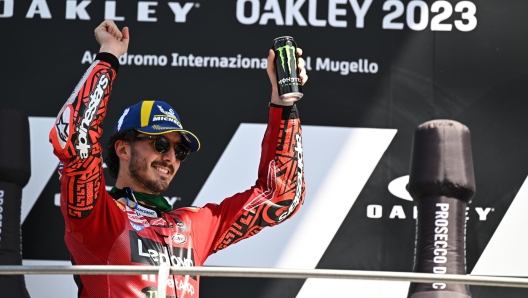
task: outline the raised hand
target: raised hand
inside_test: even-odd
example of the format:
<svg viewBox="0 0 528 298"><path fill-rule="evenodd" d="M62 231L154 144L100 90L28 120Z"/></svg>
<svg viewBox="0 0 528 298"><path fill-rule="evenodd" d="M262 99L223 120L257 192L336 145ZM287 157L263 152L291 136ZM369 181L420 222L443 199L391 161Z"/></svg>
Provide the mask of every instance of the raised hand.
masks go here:
<svg viewBox="0 0 528 298"><path fill-rule="evenodd" d="M118 58L123 54L127 52L130 37L128 27L124 27L121 32L116 25L113 20L104 20L94 31L95 37L97 41L100 45L100 52L106 52L110 53L114 55Z"/></svg>
<svg viewBox="0 0 528 298"><path fill-rule="evenodd" d="M274 58L275 60L275 55L274 51L270 48L269 53L267 67L267 71L270 81L272 85L272 89L271 102L275 104L286 106L291 106L295 102L285 102L279 99L277 80L276 76ZM302 49L298 48L297 47L298 64L297 62L300 77L302 85L304 85L308 79L308 76L306 72L304 59L299 57L303 54Z"/></svg>

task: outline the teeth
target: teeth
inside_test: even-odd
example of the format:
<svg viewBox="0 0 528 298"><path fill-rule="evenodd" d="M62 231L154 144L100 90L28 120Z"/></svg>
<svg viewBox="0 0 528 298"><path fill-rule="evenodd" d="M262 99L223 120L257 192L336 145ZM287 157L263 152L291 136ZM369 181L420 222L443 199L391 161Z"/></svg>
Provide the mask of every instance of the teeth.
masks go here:
<svg viewBox="0 0 528 298"><path fill-rule="evenodd" d="M170 172L166 169L158 167L154 167L155 169L165 174L167 174Z"/></svg>

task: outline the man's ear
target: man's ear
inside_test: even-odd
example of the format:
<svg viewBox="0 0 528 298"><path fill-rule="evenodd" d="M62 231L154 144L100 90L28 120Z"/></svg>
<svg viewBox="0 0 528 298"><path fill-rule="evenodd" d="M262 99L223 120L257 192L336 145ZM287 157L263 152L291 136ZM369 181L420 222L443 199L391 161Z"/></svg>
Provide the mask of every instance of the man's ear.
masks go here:
<svg viewBox="0 0 528 298"><path fill-rule="evenodd" d="M131 151L130 144L130 143L123 140L117 140L114 145L114 147L116 154L120 160L130 160Z"/></svg>

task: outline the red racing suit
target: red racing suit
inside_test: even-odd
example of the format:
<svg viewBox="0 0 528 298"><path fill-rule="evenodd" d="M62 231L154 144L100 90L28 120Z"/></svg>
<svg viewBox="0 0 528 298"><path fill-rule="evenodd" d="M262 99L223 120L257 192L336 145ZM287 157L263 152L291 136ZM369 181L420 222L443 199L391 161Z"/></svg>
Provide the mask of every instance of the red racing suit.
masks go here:
<svg viewBox="0 0 528 298"><path fill-rule="evenodd" d="M102 164L101 128L112 87L119 65L115 56L101 52L89 68L59 113L55 125L50 132L50 141L53 145L54 153L61 161L61 209L66 223L65 242L72 256L72 263L79 265L156 265L167 262L172 266L202 266L208 256L241 240L256 234L265 227L279 224L293 215L303 203L305 191L301 129L296 107L270 106L268 124L263 141L257 181L250 189L225 199L219 204L208 204L200 208L194 207L182 208L167 212L146 209L138 210L113 198L106 190ZM157 298L157 275L83 275L75 278L79 286L79 297L140 297ZM167 297L198 297L199 276L184 276L170 275L166 285Z"/></svg>

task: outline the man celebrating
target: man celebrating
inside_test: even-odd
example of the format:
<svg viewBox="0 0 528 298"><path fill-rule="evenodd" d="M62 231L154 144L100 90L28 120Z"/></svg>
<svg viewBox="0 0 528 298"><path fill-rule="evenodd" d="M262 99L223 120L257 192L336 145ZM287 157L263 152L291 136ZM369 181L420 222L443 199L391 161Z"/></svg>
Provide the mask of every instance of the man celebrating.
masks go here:
<svg viewBox="0 0 528 298"><path fill-rule="evenodd" d="M201 208L182 208L174 210L160 194L166 190L181 164L191 152L199 151L200 143L197 137L183 127L178 115L170 105L161 101L144 100L126 109L116 123L114 133L107 146L108 154L106 161L111 174L117 178L115 187L108 193L105 189L102 164L101 127L114 80L119 67L118 57L127 52L130 35L126 26L121 32L112 21L106 20L95 29L95 36L101 47L99 53L60 112L50 134L55 153L61 162L61 208L66 224L65 241L72 257L72 263L80 265L158 265L166 263L172 266L202 266L208 256L232 244L256 234L265 227L278 224L291 217L303 203L305 193L300 122L295 104L282 102L279 98L274 63L274 53L270 50L267 71L272 84L272 92L268 125L264 137L256 184L247 190L224 199L220 205L208 204ZM79 288L79 297L157 297L157 275L108 276L83 275L74 277ZM199 276L170 275L166 289L167 297L198 297ZM300 75L303 85L307 79L303 60L299 59Z"/></svg>

